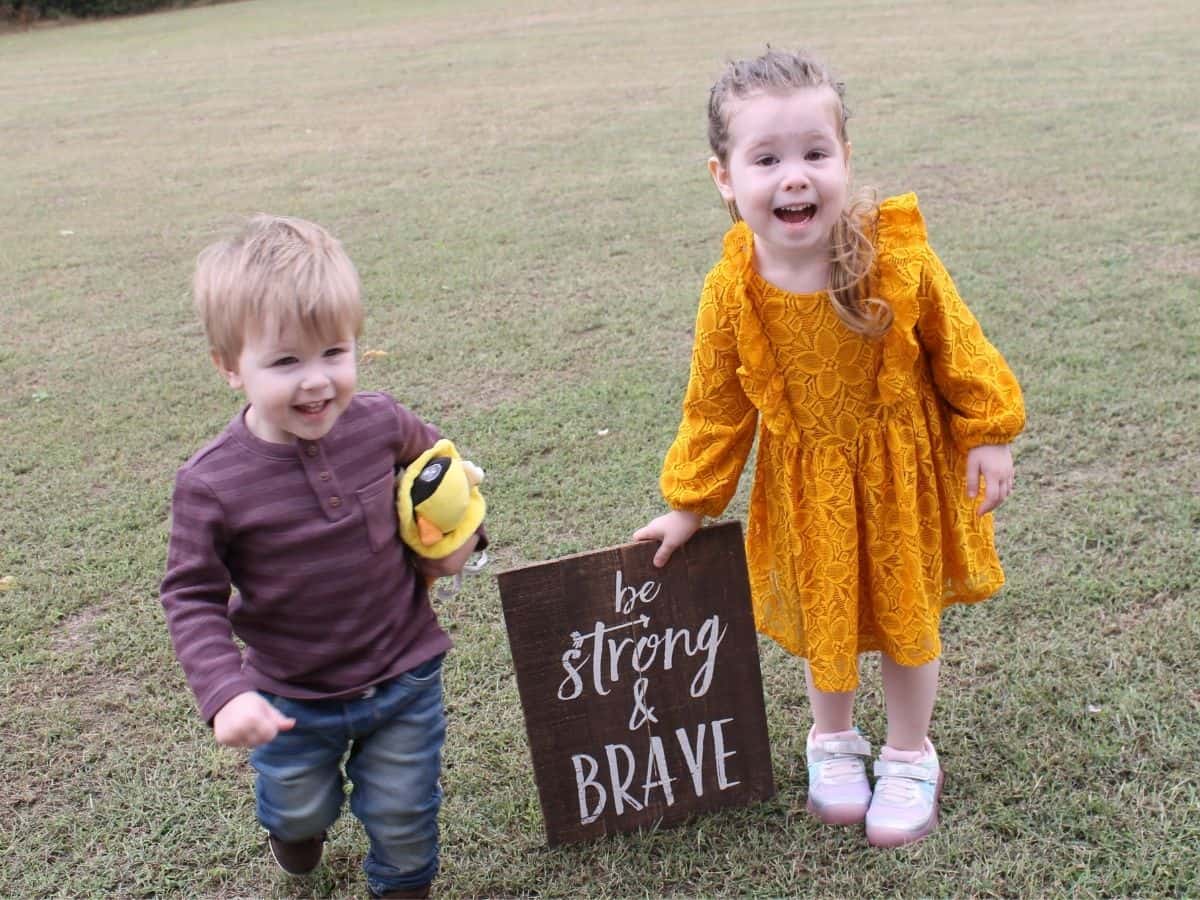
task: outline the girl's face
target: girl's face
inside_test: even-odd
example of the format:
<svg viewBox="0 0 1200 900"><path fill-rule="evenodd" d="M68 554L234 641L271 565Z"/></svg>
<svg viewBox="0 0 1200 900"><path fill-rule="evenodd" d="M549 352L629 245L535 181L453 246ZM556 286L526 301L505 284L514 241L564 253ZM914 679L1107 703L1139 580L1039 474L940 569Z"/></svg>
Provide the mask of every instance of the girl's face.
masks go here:
<svg viewBox="0 0 1200 900"><path fill-rule="evenodd" d="M714 156L708 166L722 198L736 203L738 211L755 235L755 256L772 268L800 268L828 262L832 231L846 204L849 178L849 148L840 139L840 100L832 87L824 86L794 89L786 93L763 93L730 101L727 106L729 141L728 160L723 163Z"/></svg>

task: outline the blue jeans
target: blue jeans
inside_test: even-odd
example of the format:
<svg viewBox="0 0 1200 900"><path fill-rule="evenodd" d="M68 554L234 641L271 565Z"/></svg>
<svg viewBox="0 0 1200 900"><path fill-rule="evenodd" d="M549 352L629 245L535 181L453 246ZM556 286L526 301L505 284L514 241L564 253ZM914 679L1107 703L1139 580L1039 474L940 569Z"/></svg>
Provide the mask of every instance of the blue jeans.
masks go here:
<svg viewBox="0 0 1200 900"><path fill-rule="evenodd" d="M441 655L365 693L362 697L345 700L299 701L263 692L264 696L285 715L296 719L295 726L252 752L251 763L258 773L256 789L258 819L272 836L291 843L320 835L340 816L346 775L354 786L349 798L352 811L363 824L371 846L363 865L369 887L377 893L418 887L433 881L439 866L438 815L443 795L438 781L445 730L441 672Z"/></svg>

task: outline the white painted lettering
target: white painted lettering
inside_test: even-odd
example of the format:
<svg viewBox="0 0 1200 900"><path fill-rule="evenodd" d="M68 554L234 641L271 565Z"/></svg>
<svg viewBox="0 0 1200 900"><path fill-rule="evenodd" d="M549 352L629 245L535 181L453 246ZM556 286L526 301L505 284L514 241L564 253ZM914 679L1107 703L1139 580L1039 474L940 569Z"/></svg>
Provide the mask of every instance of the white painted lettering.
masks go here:
<svg viewBox="0 0 1200 900"><path fill-rule="evenodd" d="M591 756L587 754L574 754L572 758L577 786L581 824L589 824L597 819L602 814L607 801L607 793L605 789L595 778L599 768L597 761ZM597 795L597 801L594 809L589 809L587 801L587 793L588 787L594 789ZM590 770L585 777L581 763L586 759Z"/></svg>
<svg viewBox="0 0 1200 900"><path fill-rule="evenodd" d="M693 680L691 686L691 697L702 697L708 690L711 684L715 668L717 649L727 630L719 628L719 617L715 615L705 621L699 630L697 638L696 652L704 651L708 654Z"/></svg>
<svg viewBox="0 0 1200 900"><path fill-rule="evenodd" d="M738 781L729 781L725 767L725 759L737 754L735 751L725 752L725 744L723 732L724 724L732 722L732 717L719 720L712 721L712 729L714 749L714 754L716 762L718 785L722 791L741 783Z"/></svg>
<svg viewBox="0 0 1200 900"><path fill-rule="evenodd" d="M560 684L557 695L560 700L573 700L583 692L583 683L578 673L579 668L587 662L589 657L582 654L580 650L573 648L569 648L563 653L561 661L567 675ZM579 660L578 665L574 664L575 660ZM570 693L565 693L568 689Z"/></svg>
<svg viewBox="0 0 1200 900"><path fill-rule="evenodd" d="M634 670L641 674L651 667L654 663L661 640L661 636L657 634L642 636L637 643L631 661ZM643 659L643 651L650 650L648 658Z"/></svg>
<svg viewBox="0 0 1200 900"><path fill-rule="evenodd" d="M581 824L591 824L603 815L610 800L617 816L651 807L656 790L661 792L661 803L670 808L681 798L676 793L675 783L680 782L679 755L668 755L668 747L661 736L651 734L648 741L643 772L639 772L633 747L622 743L605 744L604 751L607 762L606 776L601 776L597 758L587 753L578 753L571 757L575 775ZM694 736L686 726L674 729L675 740L690 778L682 778L682 784L689 787L696 798L703 797L706 763L720 790L727 790L742 783L731 778L725 762L737 752L728 750L724 730L734 722L732 717L696 724ZM639 774L642 794L640 800L629 792ZM712 753L707 752L711 743Z"/></svg>
<svg viewBox="0 0 1200 900"><path fill-rule="evenodd" d="M641 810L643 805L628 793L628 789L634 778L635 774L634 756L631 749L626 744L609 744L604 747L608 761L614 811L618 815L623 814L626 803L635 810ZM616 758L619 751L624 758L626 767L624 772L620 772L620 765Z"/></svg>
<svg viewBox="0 0 1200 900"><path fill-rule="evenodd" d="M674 805L674 797L671 785L676 779L670 776L661 738L653 734L650 739L650 744L646 768L646 780L643 785L644 792L643 797L644 804L648 806L650 802L650 794L652 789L661 788L667 807Z"/></svg>
<svg viewBox="0 0 1200 900"><path fill-rule="evenodd" d="M655 707L646 704L645 695L648 685L648 679L642 677L635 682L633 691L634 705L628 725L629 731L635 731L648 722L658 722L655 712Z"/></svg>
<svg viewBox="0 0 1200 900"><path fill-rule="evenodd" d="M676 729L675 733L677 741L683 754L692 779L694 792L696 797L703 797L703 770L705 723L700 723L697 728L697 735L694 747L688 739L687 732L683 727Z"/></svg>
<svg viewBox="0 0 1200 900"><path fill-rule="evenodd" d="M648 580L638 589L623 584L623 571L617 570L615 578L614 612L626 615L632 612L638 602L649 603L655 599L661 590L661 585L652 580Z"/></svg>
<svg viewBox="0 0 1200 900"><path fill-rule="evenodd" d="M616 682L620 680L620 668L621 656L627 647L631 647L635 646L635 641L630 638L624 638L618 642L611 640L608 641L609 658L609 681Z"/></svg>

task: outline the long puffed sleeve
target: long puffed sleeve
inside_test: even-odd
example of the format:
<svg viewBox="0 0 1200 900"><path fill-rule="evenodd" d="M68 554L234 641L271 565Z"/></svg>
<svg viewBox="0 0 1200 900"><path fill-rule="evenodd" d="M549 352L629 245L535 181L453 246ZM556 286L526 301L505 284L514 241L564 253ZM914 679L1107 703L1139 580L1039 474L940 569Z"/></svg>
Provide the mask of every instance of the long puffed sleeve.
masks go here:
<svg viewBox="0 0 1200 900"><path fill-rule="evenodd" d="M735 325L722 302L723 292L731 286L714 272L706 280L699 304L689 381L683 404L682 420L676 437L666 456L660 482L664 498L670 507L708 516L719 516L733 496L754 440L757 411L744 392L737 374L739 359Z"/></svg>
<svg viewBox="0 0 1200 900"><path fill-rule="evenodd" d="M931 248L922 268L918 337L928 356L935 384L951 410L951 431L956 444L964 451L980 445L1010 443L1025 427L1025 410L1021 389L1014 374L998 350L986 339L978 322L959 295L949 274Z"/></svg>

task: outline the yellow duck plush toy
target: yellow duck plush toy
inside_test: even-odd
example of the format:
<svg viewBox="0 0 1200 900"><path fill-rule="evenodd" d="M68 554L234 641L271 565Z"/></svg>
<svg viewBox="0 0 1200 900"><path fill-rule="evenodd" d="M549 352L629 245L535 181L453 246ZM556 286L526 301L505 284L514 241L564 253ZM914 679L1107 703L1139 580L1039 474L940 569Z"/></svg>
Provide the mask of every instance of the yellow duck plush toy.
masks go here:
<svg viewBox="0 0 1200 900"><path fill-rule="evenodd" d="M400 537L416 553L429 559L441 559L460 548L481 525L486 511L486 503L479 489L484 472L472 462L462 459L451 440L441 439L404 469L397 492L397 506Z"/></svg>

